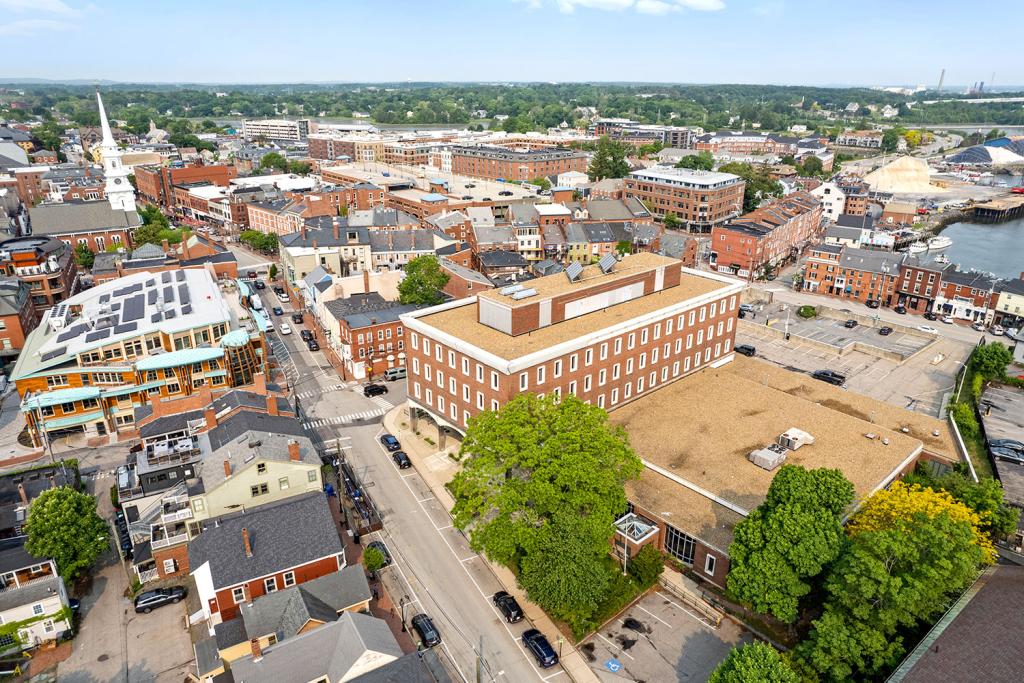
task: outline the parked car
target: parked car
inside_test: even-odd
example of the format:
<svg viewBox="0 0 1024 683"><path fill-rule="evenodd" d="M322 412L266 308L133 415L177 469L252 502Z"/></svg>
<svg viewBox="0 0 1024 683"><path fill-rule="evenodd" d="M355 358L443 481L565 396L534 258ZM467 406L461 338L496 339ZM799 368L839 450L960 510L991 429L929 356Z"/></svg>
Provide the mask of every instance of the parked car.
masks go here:
<svg viewBox="0 0 1024 683"><path fill-rule="evenodd" d="M285 323L281 323L279 330L281 335L289 335L292 333L292 329L289 324Z"/></svg>
<svg viewBox="0 0 1024 683"><path fill-rule="evenodd" d="M928 311L930 312L924 312L923 317L927 320L932 321L936 321L939 317L936 313Z"/></svg>
<svg viewBox="0 0 1024 683"><path fill-rule="evenodd" d="M1018 328L1006 328L1004 332L1004 336L1011 338L1017 337L1018 332Z"/></svg>
<svg viewBox="0 0 1024 683"><path fill-rule="evenodd" d="M405 379L407 376L407 369L403 366L397 367L387 369L384 374L384 379L388 381L395 381L401 379Z"/></svg>
<svg viewBox="0 0 1024 683"><path fill-rule="evenodd" d="M999 460L1014 462L1018 464L1024 464L1024 452L1007 448L991 447L990 450L992 456Z"/></svg>
<svg viewBox="0 0 1024 683"><path fill-rule="evenodd" d="M429 616L425 614L421 613L412 617L411 624L419 636L424 646L428 648L436 646L441 643L441 639L440 635Z"/></svg>
<svg viewBox="0 0 1024 683"><path fill-rule="evenodd" d="M735 347L735 351L740 354L750 357L754 356L756 352L756 348L753 346L745 344L740 344Z"/></svg>
<svg viewBox="0 0 1024 683"><path fill-rule="evenodd" d="M367 544L367 548L374 548L380 552L384 558L384 567L389 566L393 560L385 544L380 541L373 541Z"/></svg>
<svg viewBox="0 0 1024 683"><path fill-rule="evenodd" d="M136 613L149 613L154 609L167 604L174 604L179 602L185 598L187 593L186 588L178 586L156 589L144 592L135 597L134 606Z"/></svg>
<svg viewBox="0 0 1024 683"><path fill-rule="evenodd" d="M386 385L373 383L364 386L363 392L365 397L371 397L389 393Z"/></svg>
<svg viewBox="0 0 1024 683"><path fill-rule="evenodd" d="M257 280L253 283L254 287L258 290L263 290L266 288L266 284L261 280Z"/></svg>
<svg viewBox="0 0 1024 683"><path fill-rule="evenodd" d="M880 307L880 301L871 299L866 301L866 305L868 308L877 309Z"/></svg>
<svg viewBox="0 0 1024 683"><path fill-rule="evenodd" d="M397 451L392 454L392 457L396 465L400 469L407 469L412 467L412 463L407 454L403 451Z"/></svg>
<svg viewBox="0 0 1024 683"><path fill-rule="evenodd" d="M929 334L938 334L938 330L933 327L925 325L919 325L916 329L922 332Z"/></svg>
<svg viewBox="0 0 1024 683"><path fill-rule="evenodd" d="M995 446L1009 448L1015 450L1024 451L1024 442L1013 439L992 439L987 443L991 446Z"/></svg>
<svg viewBox="0 0 1024 683"><path fill-rule="evenodd" d="M303 324L304 318L302 313L293 313L291 316L292 321L297 324Z"/></svg>
<svg viewBox="0 0 1024 683"><path fill-rule="evenodd" d="M952 324L954 323L954 319L950 316L946 315L947 316L942 316L941 321L942 323L947 324Z"/></svg>
<svg viewBox="0 0 1024 683"><path fill-rule="evenodd" d="M980 321L975 321L977 322L972 323L971 327L976 331L984 331L985 327L984 323Z"/></svg>
<svg viewBox="0 0 1024 683"><path fill-rule="evenodd" d="M754 305L747 303L740 303L739 310L746 313L753 312L755 311Z"/></svg>
<svg viewBox="0 0 1024 683"><path fill-rule="evenodd" d="M824 381L837 386L843 385L846 381L846 377L843 375L832 370L826 369L818 370L812 373L812 377L819 380Z"/></svg>
<svg viewBox="0 0 1024 683"><path fill-rule="evenodd" d="M853 319L849 319L844 322L844 327L848 329L852 329L858 326L858 321Z"/></svg>
<svg viewBox="0 0 1024 683"><path fill-rule="evenodd" d="M997 336L1001 336L1005 333L1005 329L1000 325L994 325L989 329L990 333Z"/></svg>
<svg viewBox="0 0 1024 683"><path fill-rule="evenodd" d="M523 633L522 638L524 643L534 656L538 664L542 668L548 668L558 663L558 657L554 650L545 636L538 629L529 629Z"/></svg>
<svg viewBox="0 0 1024 683"><path fill-rule="evenodd" d="M309 351L313 352L321 350L318 343L315 339L309 339L306 343Z"/></svg>
<svg viewBox="0 0 1024 683"><path fill-rule="evenodd" d="M289 301L289 297L287 293L283 290L276 293L278 299L283 303Z"/></svg>
<svg viewBox="0 0 1024 683"><path fill-rule="evenodd" d="M275 316L279 316L283 315L284 311L283 310L280 306L276 306L272 308L272 311Z"/></svg>
<svg viewBox="0 0 1024 683"><path fill-rule="evenodd" d="M504 191L499 191L499 196L512 196L513 192L506 190L502 190Z"/></svg>
<svg viewBox="0 0 1024 683"><path fill-rule="evenodd" d="M900 314L902 315L907 313L907 308L903 305L897 305L894 309L895 313Z"/></svg>
<svg viewBox="0 0 1024 683"><path fill-rule="evenodd" d="M248 272L248 278L251 279L255 279L259 276L255 270L252 270Z"/></svg>
<svg viewBox="0 0 1024 683"><path fill-rule="evenodd" d="M379 439L381 443L389 452L393 452L401 450L401 445L397 438L390 434L384 434Z"/></svg>
<svg viewBox="0 0 1024 683"><path fill-rule="evenodd" d="M524 617L523 611L515 598L505 591L499 591L493 595L492 600L503 616L508 623L515 623L522 620Z"/></svg>
<svg viewBox="0 0 1024 683"><path fill-rule="evenodd" d="M884 326L878 329L878 333L883 336L887 336L893 333L893 328L888 326Z"/></svg>
<svg viewBox="0 0 1024 683"><path fill-rule="evenodd" d="M301 329L300 332L300 336L303 341L307 342L314 339L313 333L307 329Z"/></svg>

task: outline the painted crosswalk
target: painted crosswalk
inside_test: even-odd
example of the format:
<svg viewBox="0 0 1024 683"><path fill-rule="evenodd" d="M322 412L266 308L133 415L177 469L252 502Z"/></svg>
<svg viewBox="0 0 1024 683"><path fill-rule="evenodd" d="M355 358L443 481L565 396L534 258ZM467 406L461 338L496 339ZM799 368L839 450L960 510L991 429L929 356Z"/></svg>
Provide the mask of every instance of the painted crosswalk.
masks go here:
<svg viewBox="0 0 1024 683"><path fill-rule="evenodd" d="M333 385L312 389L298 393L297 396L299 399L306 400L325 393L347 389L351 385L346 383L339 383Z"/></svg>
<svg viewBox="0 0 1024 683"><path fill-rule="evenodd" d="M360 421L374 419L383 416L391 407L385 408L381 408L344 415L310 420L303 422L304 429L314 429L330 425L340 425Z"/></svg>
<svg viewBox="0 0 1024 683"><path fill-rule="evenodd" d="M388 410L394 407L392 403L380 396L376 396L371 398L372 402L380 406L386 410Z"/></svg>

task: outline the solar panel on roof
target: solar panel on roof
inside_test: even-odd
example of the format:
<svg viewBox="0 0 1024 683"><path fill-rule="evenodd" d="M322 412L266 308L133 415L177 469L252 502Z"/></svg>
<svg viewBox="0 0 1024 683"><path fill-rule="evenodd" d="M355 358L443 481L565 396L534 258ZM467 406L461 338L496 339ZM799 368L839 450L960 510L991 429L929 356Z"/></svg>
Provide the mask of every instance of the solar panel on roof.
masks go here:
<svg viewBox="0 0 1024 683"><path fill-rule="evenodd" d="M42 358L43 362L62 355L66 352L66 347L60 347L42 355L41 360Z"/></svg>
<svg viewBox="0 0 1024 683"><path fill-rule="evenodd" d="M178 282L180 282L184 281L185 277L185 272L182 270L177 270L179 271L175 271L175 275Z"/></svg>
<svg viewBox="0 0 1024 683"><path fill-rule="evenodd" d="M190 303L190 297L188 288L187 284L184 283L178 286L179 303L186 304Z"/></svg>
<svg viewBox="0 0 1024 683"><path fill-rule="evenodd" d="M607 254L601 258L598 264L601 271L605 274L611 273L618 261L613 254Z"/></svg>
<svg viewBox="0 0 1024 683"><path fill-rule="evenodd" d="M86 325L75 325L65 331L57 337L57 342L62 343L73 338L78 336L87 330Z"/></svg>
<svg viewBox="0 0 1024 683"><path fill-rule="evenodd" d="M533 288L529 288L518 291L512 294L512 299L517 300L523 299L537 295L537 291Z"/></svg>
<svg viewBox="0 0 1024 683"><path fill-rule="evenodd" d="M170 303L174 301L173 288L172 286L168 286L163 288L163 298L165 303Z"/></svg>
<svg viewBox="0 0 1024 683"><path fill-rule="evenodd" d="M86 335L85 340L86 343L90 343L95 341L104 339L109 336L110 332L109 327L104 329L95 331L90 333Z"/></svg>
<svg viewBox="0 0 1024 683"><path fill-rule="evenodd" d="M137 322L131 322L121 325L115 326L114 331L115 334L121 334L134 331L137 329Z"/></svg>
<svg viewBox="0 0 1024 683"><path fill-rule="evenodd" d="M177 315L176 314L175 310L171 309L169 310L165 310L164 313L164 318L168 320L173 318Z"/></svg>
<svg viewBox="0 0 1024 683"><path fill-rule="evenodd" d="M565 272L566 276L570 282L577 282L582 274L584 269L582 265L578 262L573 262L566 268Z"/></svg>
<svg viewBox="0 0 1024 683"><path fill-rule="evenodd" d="M523 289L523 285L519 284L515 284L500 289L499 293L504 296L509 296Z"/></svg>
<svg viewBox="0 0 1024 683"><path fill-rule="evenodd" d="M192 312L192 308L190 304L184 304L181 309L181 313L184 315L190 314Z"/></svg>
<svg viewBox="0 0 1024 683"><path fill-rule="evenodd" d="M146 281L145 285L148 289L155 286L155 280L153 279L149 279L151 280Z"/></svg>
<svg viewBox="0 0 1024 683"><path fill-rule="evenodd" d="M171 282L172 275L170 271L164 271L161 276L161 282L164 284Z"/></svg>
<svg viewBox="0 0 1024 683"><path fill-rule="evenodd" d="M100 304L107 303L110 299L110 294L108 293L109 294L104 294L100 297L99 302Z"/></svg>
<svg viewBox="0 0 1024 683"><path fill-rule="evenodd" d="M121 288L112 292L113 296L121 297L131 293L130 288Z"/></svg>
<svg viewBox="0 0 1024 683"><path fill-rule="evenodd" d="M133 297L125 302L125 308L122 314L121 322L125 323L140 319L145 315L145 308L143 295L140 294Z"/></svg>
<svg viewBox="0 0 1024 683"><path fill-rule="evenodd" d="M149 306L155 304L158 294L157 289L152 289L147 292L147 302Z"/></svg>
<svg viewBox="0 0 1024 683"><path fill-rule="evenodd" d="M151 316L151 322L154 323L160 322L162 319L162 314L159 312L155 313Z"/></svg>

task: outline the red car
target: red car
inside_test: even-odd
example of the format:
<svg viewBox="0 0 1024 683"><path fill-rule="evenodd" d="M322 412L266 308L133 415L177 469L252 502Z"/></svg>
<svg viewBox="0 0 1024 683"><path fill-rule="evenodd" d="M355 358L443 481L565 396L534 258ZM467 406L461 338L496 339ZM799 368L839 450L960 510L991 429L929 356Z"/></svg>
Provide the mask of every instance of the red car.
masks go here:
<svg viewBox="0 0 1024 683"><path fill-rule="evenodd" d="M1015 187L1011 189L1011 193L1016 194L1024 194L1024 186L1018 186L1020 187Z"/></svg>

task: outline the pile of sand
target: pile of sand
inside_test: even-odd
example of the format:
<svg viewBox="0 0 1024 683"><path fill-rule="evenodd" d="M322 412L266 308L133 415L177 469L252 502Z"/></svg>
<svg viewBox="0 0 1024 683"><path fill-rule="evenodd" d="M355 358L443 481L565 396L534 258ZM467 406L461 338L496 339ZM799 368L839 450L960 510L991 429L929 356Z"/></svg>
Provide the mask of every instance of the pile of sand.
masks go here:
<svg viewBox="0 0 1024 683"><path fill-rule="evenodd" d="M870 173L864 178L873 191L899 194L928 193L943 192L945 188L929 183L930 168L925 160L908 156L903 156L877 170Z"/></svg>

